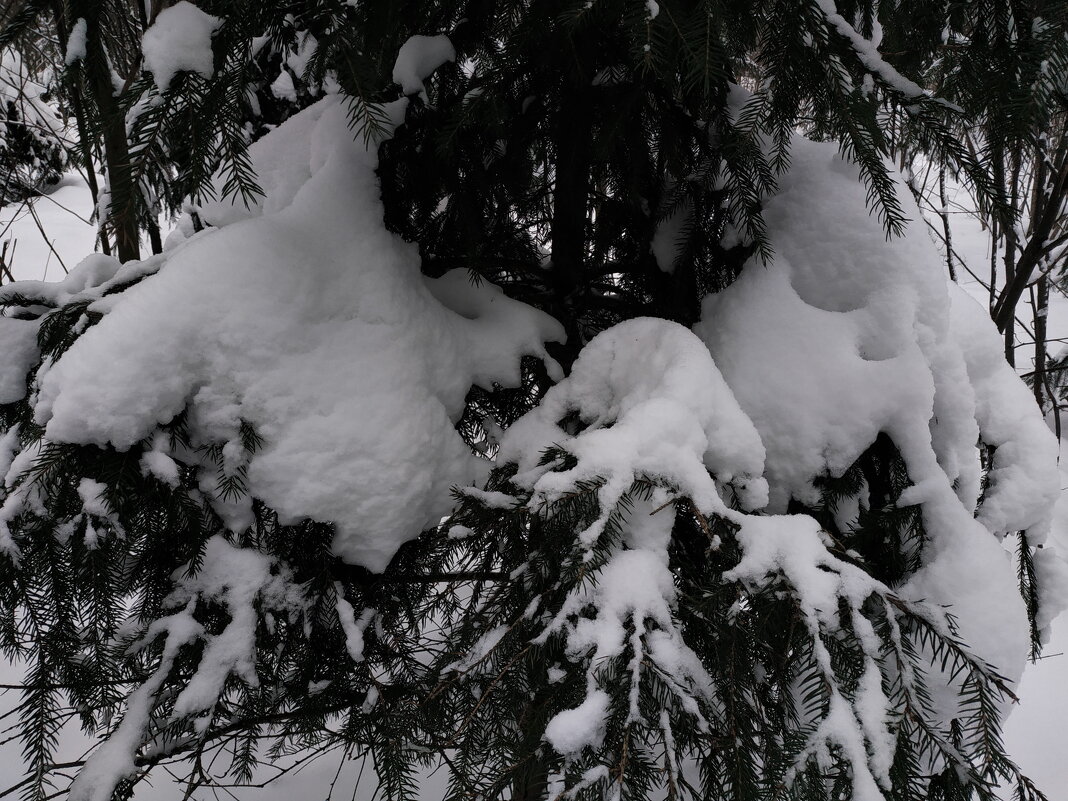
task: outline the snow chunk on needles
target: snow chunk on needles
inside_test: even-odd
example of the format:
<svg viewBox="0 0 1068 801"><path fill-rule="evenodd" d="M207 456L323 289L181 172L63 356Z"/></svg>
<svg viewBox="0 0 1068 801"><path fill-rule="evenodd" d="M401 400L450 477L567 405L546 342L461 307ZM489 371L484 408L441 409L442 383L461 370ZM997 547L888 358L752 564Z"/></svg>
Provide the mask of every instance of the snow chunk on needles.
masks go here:
<svg viewBox="0 0 1068 801"><path fill-rule="evenodd" d="M178 71L196 72L205 78L210 78L214 72L214 61L211 39L213 34L222 24L222 20L206 13L186 0L182 0L170 7L163 9L143 35L142 48L145 68L152 73L155 82L161 91L166 91Z"/></svg>
<svg viewBox="0 0 1068 801"><path fill-rule="evenodd" d="M455 61L456 55L454 47L448 37L444 35L431 36L417 35L409 38L400 49L393 71L393 82L401 86L405 95L419 94L425 96L424 80L445 63Z"/></svg>
<svg viewBox="0 0 1068 801"><path fill-rule="evenodd" d="M341 101L329 97L286 123L250 149L267 196L251 213L230 207L204 209L203 217L223 227L190 238L167 253L159 272L108 301L105 319L85 333L43 378L36 415L51 440L128 448L187 408L196 442L236 442L242 421L252 424L265 443L248 461L249 493L277 509L284 523L309 517L337 525L334 550L348 562L382 570L401 543L437 522L451 508L450 487L475 482L480 466L454 428L472 383L519 385L521 356L544 356L543 341L563 339L563 329L548 316L509 298L492 284L473 285L462 271L433 281L422 277L417 249L385 229L375 173L376 155L354 140ZM406 100L386 108L394 120L401 119Z"/></svg>
<svg viewBox="0 0 1068 801"><path fill-rule="evenodd" d="M683 326L662 319L642 318L620 323L598 335L583 349L567 379L549 390L541 404L510 427L502 440L499 461L517 463L520 473L516 481L534 489L534 501L550 502L582 480L604 479L599 501L606 515L639 476L668 481L707 514L725 509L713 479L730 488L745 509L760 508L767 501L767 484L762 477L764 449L756 429L741 409L702 342ZM549 472L549 465L537 466L543 451L555 444L576 456L577 465L570 470ZM587 546L597 540L604 518L582 536ZM566 421L570 414L577 414L580 430L573 434Z"/></svg>

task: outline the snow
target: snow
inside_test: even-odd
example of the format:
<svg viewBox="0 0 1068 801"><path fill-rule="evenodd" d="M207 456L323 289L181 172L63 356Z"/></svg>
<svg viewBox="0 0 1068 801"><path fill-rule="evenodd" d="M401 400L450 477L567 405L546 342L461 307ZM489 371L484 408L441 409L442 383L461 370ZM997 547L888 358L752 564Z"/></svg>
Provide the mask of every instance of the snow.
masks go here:
<svg viewBox="0 0 1068 801"><path fill-rule="evenodd" d="M160 11L152 25L145 31L142 41L142 51L145 69L151 72L159 91L166 91L178 71L194 72L208 79L214 74L214 58L212 48L212 35L224 23L221 19L208 14L186 0L181 0L173 5Z"/></svg>
<svg viewBox="0 0 1068 801"><path fill-rule="evenodd" d="M830 687L831 715L820 721L807 743L814 758L840 747L851 763L859 798L878 799L889 785L894 740L883 685L883 646L861 608L873 597L889 598L891 591L860 569L833 557L814 518L784 514L791 499L819 504L818 477L843 474L882 433L900 450L912 481L899 505L919 505L928 537L924 566L895 592L913 602L930 602L931 620L944 628L939 607L948 605L972 651L1015 682L1028 652L1026 619L1012 564L999 536L1024 527L1044 537L1055 492L1056 444L1017 378L1004 366L990 321L951 298L935 248L918 225L890 243L866 208L863 182L833 146L794 137L791 168L763 209L775 256L770 265L752 260L732 286L705 300L696 335L664 320L633 319L602 332L583 348L569 377L550 389L540 405L505 431L497 459L517 465L514 481L537 512L594 481L601 516L575 538L588 555L625 495L640 478L657 483L652 501L637 503L622 525L624 536L588 584L574 588L536 642L562 632L571 658L587 665L586 701L553 717L545 736L562 755L598 744L604 723L595 669L632 646L630 715L636 716L640 671L653 664L677 680L678 699L702 726L695 698L714 699L714 688L673 624L675 589L666 554L674 514L662 511L684 497L703 513L719 515L737 524L743 560L725 579L759 588L780 574L796 597ZM838 630L841 603L854 609L852 628L866 660L860 686L848 693L838 686L820 632ZM978 440L998 447L990 488L981 496ZM574 465L537 464L552 446L572 455ZM931 681L938 705L958 697Z"/></svg>
<svg viewBox="0 0 1068 801"><path fill-rule="evenodd" d="M758 584L769 571L786 571L816 624L835 611L839 596L854 601L877 588L863 573L829 556L810 517L727 513L723 499L745 499L745 508L783 512L790 497L814 500L813 477L845 469L879 432L888 432L902 450L915 484L903 502L921 504L932 539L929 564L900 593L951 605L970 644L1012 678L1022 663L1024 625L1009 562L997 537L1020 528L1044 538L1057 492L1054 441L1001 356L1000 343L982 309L940 280L939 259L916 225L890 246L865 211L863 188L830 146L795 140L794 166L765 212L776 253L773 264L750 263L737 283L706 303L698 339L665 321L636 320L605 332L587 346L570 377L551 390L542 406L507 432L500 459L517 461L537 504L552 500L577 480L610 474L601 500L608 509L641 474L673 484L627 518L623 547L606 561L595 585L575 595L551 630L565 632L572 655L592 647L599 660L622 653L625 623L652 620L665 629L646 633L656 661L683 676L691 658L671 636L675 590L665 561L672 507L651 511L689 492L705 512L719 511L739 523L745 558L730 578ZM175 236L164 258L126 267L154 276L132 291L99 299L123 274L114 260L94 255L60 283L31 287L51 305L87 298L108 314L46 378L50 393L39 408L51 435L132 444L189 402L202 437L230 441L229 453L259 471L256 488L296 510L319 509L328 496L358 499L336 506L339 554L356 563L387 559L402 529L409 537L434 511L388 517L392 532L378 540L359 528L385 512L359 504L377 492L408 513L424 495L423 476L443 470L464 482L477 481L481 471L450 435L460 390L434 372L461 369L469 382L517 381L517 359L560 331L548 320L455 273L435 282L418 278L405 247L374 226L373 159L347 143L332 99L297 117L253 150L268 197L254 207L211 205L203 218L222 230ZM824 733L866 768L857 797L875 798L892 750L876 675L867 668L851 710L836 699ZM128 763L152 707L155 677L131 697L127 718L79 780L85 798L105 798L101 776ZM551 719L546 741L565 756L599 744L609 709L604 690L590 684L584 703ZM189 713L210 708L213 694L231 671L255 681L244 623L216 646L183 703ZM239 606L262 590L263 563L230 554L220 539L212 555L247 579L231 589L217 572L185 583L185 593L229 597ZM359 662L374 609L357 613L339 592L337 606L350 657ZM1039 572L1048 576L1043 622L1063 604L1064 563L1049 548L1038 553ZM280 436L257 455L237 454L233 426L246 418ZM168 637L165 656L204 635L181 611L152 629ZM169 483L178 480L176 456L157 435L141 467ZM567 474L540 471L534 463L548 445L560 445L580 460ZM981 504L976 439L998 446L990 484ZM11 322L26 344L35 339L36 324L0 317L0 340ZM286 495L278 486L309 470L317 487ZM429 449L405 426L433 413ZM0 388L24 393L25 368L0 376ZM425 317L431 331L396 344L397 334ZM398 376L375 365L398 355L412 373ZM497 339L518 315L526 329L501 346ZM378 270L360 237L388 256L388 269ZM429 452L436 464L411 478L416 455ZM558 423L574 410L588 427L578 433ZM392 308L418 301L419 316L391 317ZM340 203L355 203L362 215L340 218ZM295 395L285 403L268 404L269 392ZM414 393L420 399L395 410L396 398ZM110 365L117 347L133 366ZM386 430L388 443L359 462ZM481 493L492 504L512 504L510 497ZM84 482L86 511L99 494ZM350 187L338 175L354 167L358 177ZM175 310L201 310L188 325ZM300 240L287 250L280 232ZM298 447L310 430L314 445Z"/></svg>
<svg viewBox="0 0 1068 801"><path fill-rule="evenodd" d="M338 526L333 549L346 561L381 571L401 543L438 522L451 508L450 487L474 483L485 470L453 429L471 384L518 386L522 355L546 357L542 342L564 337L561 327L547 316L508 298L492 284L473 285L462 271L431 281L420 276L418 250L384 229L372 154L353 139L341 100L331 96L290 120L250 149L266 197L251 209L222 203L201 209L202 218L216 227L184 241L173 236L166 254L122 270L159 273L91 308L107 313L101 322L87 331L41 380L36 414L50 440L130 447L187 407L196 444L237 441L241 421L251 422L266 444L247 461L249 492L275 508L285 523L309 517ZM238 528L249 523L247 514L217 506ZM388 109L395 120L403 112L403 100Z"/></svg>
<svg viewBox="0 0 1068 801"><path fill-rule="evenodd" d="M67 42L64 63L69 66L86 57L86 47L87 23L84 18L79 18L75 22L71 29Z"/></svg>
<svg viewBox="0 0 1068 801"><path fill-rule="evenodd" d="M579 707L558 714L551 720L546 729L545 738L553 748L563 755L577 754L585 747L597 747L603 738L603 727L611 698L604 692L597 689L590 693Z"/></svg>
<svg viewBox="0 0 1068 801"><path fill-rule="evenodd" d="M913 483L900 504L920 504L929 541L925 567L902 590L907 597L950 605L971 648L1013 680L1019 679L1027 649L1025 617L1010 559L996 536L1013 527L1045 527L1053 500L1056 445L1038 413L992 347L992 323L954 313L936 249L918 224L911 224L903 237L887 242L876 219L866 212L864 188L855 168L838 157L835 146L794 138L791 170L781 178L779 191L765 202L765 218L775 254L773 263L750 262L734 284L704 302L701 322L696 327L743 410L755 423L767 452L766 475L770 485L769 511L783 513L790 498L816 504L820 496L812 480L823 474L841 475L882 432L888 434L902 454ZM997 474L1005 489L992 492L975 518L980 498L977 442L981 435L993 444L1004 443ZM1018 492L1020 504L1008 500Z"/></svg>
<svg viewBox="0 0 1068 801"><path fill-rule="evenodd" d="M180 474L178 463L166 452L169 448L166 437L161 431L153 439L153 444L151 449L145 451L142 456L140 466L143 474L153 476L172 488L179 486Z"/></svg>
<svg viewBox="0 0 1068 801"><path fill-rule="evenodd" d="M831 743L841 746L853 766L855 798L879 801L884 798L878 787L889 788L895 744L894 731L886 711L890 704L883 688L881 665L884 660L883 646L861 609L873 595L886 595L890 591L859 568L835 558L826 550L817 521L805 515L771 516L746 516L737 535L744 554L740 564L723 575L725 581L739 581L756 590L766 584L769 576L783 575L796 594L803 620L813 634L838 628L839 603L845 601L852 611L851 624L864 653L864 671L852 701L847 701L837 683L825 645L817 638L812 642L827 678L831 711L808 740L813 754Z"/></svg>
<svg viewBox="0 0 1068 801"><path fill-rule="evenodd" d="M913 223L902 237L887 242L878 220L868 213L858 169L840 158L835 146L794 137L791 168L763 208L774 257L768 265L752 259L734 284L706 300L694 334L664 320L632 319L598 334L580 353L569 376L549 390L539 406L504 431L497 460L517 466L513 482L536 513L574 492L596 491L601 516L576 536L575 547L589 559L596 544L602 561L591 580L574 588L535 642L562 634L569 658L587 669L585 701L551 719L545 737L558 752L569 757L601 741L607 715L597 669L631 649L629 717L638 717L637 691L642 671L653 667L674 678L677 698L699 727L705 725L696 698L715 704L715 688L673 624L676 590L667 555L675 504L685 499L703 514L716 514L736 524L743 560L723 578L759 591L778 575L794 596L826 681L831 712L811 731L805 753L819 760L838 748L851 764L858 798L876 800L889 788L895 738L884 687L885 647L864 611L872 599L898 597L927 609L931 624L948 633L942 606L951 612L969 649L1013 682L1019 680L1028 650L1026 617L1011 558L1000 542L1006 532L1025 529L1042 541L1056 496L1056 443L1022 384L1004 364L996 332L988 318L944 279L939 255L922 228ZM912 483L897 503L919 507L927 536L921 569L892 591L859 568L833 556L815 518L785 513L791 499L819 505L817 478L844 473L882 433L899 449ZM857 688L840 688L822 636L841 630L841 604L853 609L849 624L865 663ZM656 484L650 499L636 502L621 522L622 543L605 543L601 536L609 516L641 478ZM928 679L937 709L948 720L959 700L950 675ZM979 440L996 448L988 489L980 487ZM548 447L566 451L575 462L538 464ZM1055 575L1064 565L1044 556L1042 570ZM1061 598L1044 598L1051 615Z"/></svg>
<svg viewBox="0 0 1068 801"><path fill-rule="evenodd" d="M596 540L610 512L639 475L667 479L708 514L724 508L716 480L746 508L760 508L766 501L767 484L762 477L764 450L757 431L740 407L700 340L682 326L662 319L641 318L620 323L595 337L581 352L569 377L550 389L537 409L515 422L503 435L498 460L519 465L518 483L533 490L535 504L551 502L583 479L606 479L598 494L605 515L580 537L587 546ZM537 466L545 449L557 444L577 456L578 464L571 470L549 472L549 465ZM588 427L579 434L570 434L558 424L569 412L577 412Z"/></svg>
<svg viewBox="0 0 1068 801"><path fill-rule="evenodd" d="M399 51L392 74L393 82L401 86L403 92L406 96L416 94L426 97L424 82L433 72L445 63L455 61L456 55L454 47L448 37L444 35L429 36L417 35L408 39Z"/></svg>
<svg viewBox="0 0 1068 801"><path fill-rule="evenodd" d="M903 76L887 62L882 57L878 50L878 41L870 41L859 34L853 27L838 11L834 0L816 0L817 4L833 27L850 42L860 62L873 73L878 75L889 86L909 98L925 97L929 94L919 85Z"/></svg>
<svg viewBox="0 0 1068 801"><path fill-rule="evenodd" d="M297 102L297 95L291 74L286 69L282 69L277 77L270 87L272 94L277 98L293 102Z"/></svg>
<svg viewBox="0 0 1068 801"><path fill-rule="evenodd" d="M112 734L89 757L70 788L71 801L107 801L120 781L137 770L134 759L149 728L158 701L157 696L181 649L200 640L205 645L195 672L175 700L171 721L212 710L232 673L251 686L259 685L255 669L255 632L261 609L295 615L305 612L302 592L285 569L275 567L270 558L252 549L237 548L218 535L207 541L200 572L176 576L177 586L165 603L178 611L152 623L129 650L141 650L161 635L166 637L161 661L152 676L130 695L124 717ZM194 618L192 614L198 599L209 599L224 605L230 620L218 635L209 634ZM210 720L210 714L193 720L201 734Z"/></svg>
<svg viewBox="0 0 1068 801"><path fill-rule="evenodd" d="M84 477L76 488L86 513L104 517L108 516L109 510L103 496L106 486L102 483Z"/></svg>
<svg viewBox="0 0 1068 801"><path fill-rule="evenodd" d="M569 757L587 746L596 748L602 741L608 702L606 688L598 687L598 671L609 660L620 657L629 644L633 652L626 671L629 693L627 723L641 719L638 702L642 670L655 670L669 685L678 703L693 717L696 725L703 730L708 727L693 697L714 698L713 682L685 642L674 620L676 593L667 550L674 521L671 493L658 487L648 500L635 502L624 522L625 540L598 572L595 581L575 587L568 595L562 607L534 642L543 642L560 631L565 635L567 655L573 661L586 663L586 695L580 706L559 712L548 723L544 738L561 754Z"/></svg>
<svg viewBox="0 0 1068 801"><path fill-rule="evenodd" d="M9 266L17 280L57 278L73 267L87 254L93 253L96 237L96 226L89 218L93 211L93 205L86 181L82 175L71 172L62 176L59 183L42 194L23 203L13 204L0 208L0 244L8 242Z"/></svg>
<svg viewBox="0 0 1068 801"><path fill-rule="evenodd" d="M55 281L33 280L22 280L0 288L0 303L7 302L20 298L31 300L48 307L57 307L78 300L93 300L112 285L113 280L120 274L120 264L115 258L98 253L91 253L69 271L62 279Z"/></svg>
<svg viewBox="0 0 1068 801"><path fill-rule="evenodd" d="M952 332L964 355L969 380L976 393L976 414L984 442L996 449L988 476L989 485L977 514L979 521L997 535L1027 529L1032 545L1041 545L1045 540L1051 524L1053 506L1060 494L1059 475L1049 467L1057 462L1058 445L1042 418L1033 412L1033 396L1004 360L1002 339L991 325L987 311L956 285L952 285Z"/></svg>
<svg viewBox="0 0 1068 801"><path fill-rule="evenodd" d="M0 404L11 403L22 399L27 394L27 373L37 362L40 355L37 342L38 321L30 321L0 316L0 353L4 353L4 359L0 363Z"/></svg>
<svg viewBox="0 0 1068 801"><path fill-rule="evenodd" d="M122 720L107 740L100 744L85 762L69 789L69 798L73 801L108 801L121 779L134 773L136 769L135 754L147 729L152 712L156 705L156 694L162 686L182 646L197 639L204 630L192 617L191 605L184 611L156 621L146 636L166 635L166 644L157 671L127 697L126 712Z"/></svg>
<svg viewBox="0 0 1068 801"><path fill-rule="evenodd" d="M364 658L364 633L378 612L372 608L365 608L357 618L351 604L345 599L343 586L335 581L335 592L337 597L336 610L345 635L346 649L351 659L356 663L362 662Z"/></svg>

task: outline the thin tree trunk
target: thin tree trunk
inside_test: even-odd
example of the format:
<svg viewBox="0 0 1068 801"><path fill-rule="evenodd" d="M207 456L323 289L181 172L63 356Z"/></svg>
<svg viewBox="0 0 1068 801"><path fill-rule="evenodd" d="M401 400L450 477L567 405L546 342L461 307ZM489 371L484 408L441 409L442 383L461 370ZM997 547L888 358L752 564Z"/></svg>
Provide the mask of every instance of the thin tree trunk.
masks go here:
<svg viewBox="0 0 1068 801"><path fill-rule="evenodd" d="M70 82L70 99L75 118L78 135L78 142L86 173L86 180L91 194L94 210L99 211L99 199L100 195L95 168L92 145L88 132L88 127L82 93L82 83L79 76L75 76ZM69 36L63 11L63 3L59 0L54 0L52 7L54 22L57 34L65 49ZM98 220L98 237L102 252L106 255L111 255L110 241L102 220Z"/></svg>
<svg viewBox="0 0 1068 801"><path fill-rule="evenodd" d="M1034 345L1034 365L1033 386L1035 398L1040 408L1045 410L1047 398L1045 394L1047 358L1046 342L1047 334L1047 317L1049 298L1049 279L1047 275L1043 275L1039 279L1035 288L1034 331L1035 340Z"/></svg>
<svg viewBox="0 0 1068 801"><path fill-rule="evenodd" d="M953 253L952 236L947 206L946 171L944 161L940 168L939 175L940 215L942 220L946 253L946 263L949 276L952 281L957 282L956 270L953 264Z"/></svg>
<svg viewBox="0 0 1068 801"><path fill-rule="evenodd" d="M87 52L85 63L87 82L102 120L105 163L108 174L110 190L106 221L113 233L119 260L123 262L140 259L137 201L127 142L124 117L116 99L106 52L102 40L99 18L87 19Z"/></svg>
<svg viewBox="0 0 1068 801"><path fill-rule="evenodd" d="M583 344L576 312L576 296L582 286L586 252L586 240L590 187L591 140L593 124L592 97L589 87L591 78L579 59L584 50L581 42L573 42L575 57L571 74L564 76L555 126L554 144L555 154L553 198L553 213L550 233L552 269L551 281L556 299L556 315L564 324L568 337L561 364L568 371Z"/></svg>
<svg viewBox="0 0 1068 801"><path fill-rule="evenodd" d="M1005 285L998 303L1003 309L1008 308L1008 322L1003 326L1005 357L1010 366L1015 366L1015 308L1019 298L1011 299L1011 293L1017 271L1018 231L1015 222L1018 218L1019 201L1020 154L1018 147L1013 154L1010 184L1010 201L1014 223L1006 228L1005 235L1004 265L1005 269Z"/></svg>

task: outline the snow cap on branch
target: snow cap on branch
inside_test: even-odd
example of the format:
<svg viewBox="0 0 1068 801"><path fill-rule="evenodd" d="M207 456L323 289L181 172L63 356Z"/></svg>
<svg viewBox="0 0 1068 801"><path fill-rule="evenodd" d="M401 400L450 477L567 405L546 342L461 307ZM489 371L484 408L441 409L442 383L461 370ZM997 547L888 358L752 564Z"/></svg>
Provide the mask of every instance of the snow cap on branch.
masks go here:
<svg viewBox="0 0 1068 801"><path fill-rule="evenodd" d="M309 517L338 526L334 549L344 560L380 571L402 543L438 521L451 508L450 487L474 483L484 470L454 428L471 385L519 385L521 356L547 357L542 342L563 339L562 327L546 315L509 298L490 283L473 284L462 271L434 280L421 277L418 250L385 229L375 173L377 154L352 137L341 100L331 96L298 115L250 148L266 197L251 209L223 202L203 208L200 216L215 227L165 252L158 274L92 308L108 312L43 377L36 414L51 440L128 448L186 409L196 444L237 442L242 421L251 424L266 443L247 463L249 494L273 506L286 523ZM236 527L247 525L248 515L220 508ZM395 121L401 118L406 100L387 109Z"/></svg>
<svg viewBox="0 0 1068 801"><path fill-rule="evenodd" d="M167 91L175 74L180 71L193 72L210 79L214 73L214 59L211 39L216 30L222 26L223 20L208 14L186 0L181 0L173 5L160 11L152 25L143 33L142 50L145 68L153 74L154 80L160 91Z"/></svg>

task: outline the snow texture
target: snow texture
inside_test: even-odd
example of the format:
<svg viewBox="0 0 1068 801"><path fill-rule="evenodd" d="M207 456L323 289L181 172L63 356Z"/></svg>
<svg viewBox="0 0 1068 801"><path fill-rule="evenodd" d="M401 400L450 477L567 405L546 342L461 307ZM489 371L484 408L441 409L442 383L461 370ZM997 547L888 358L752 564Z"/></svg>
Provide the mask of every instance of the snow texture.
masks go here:
<svg viewBox="0 0 1068 801"><path fill-rule="evenodd" d="M178 71L193 72L210 79L214 73L214 60L212 48L212 35L224 22L220 19L208 14L186 0L181 1L160 11L152 25L143 34L142 51L145 68L152 73L155 82L160 91L166 91Z"/></svg>
<svg viewBox="0 0 1068 801"><path fill-rule="evenodd" d="M607 715L610 698L607 693L600 690L591 691L579 707L559 713L549 723L546 729L545 738L556 751L564 755L570 755L579 752L586 746L597 747L603 738L603 726Z"/></svg>
<svg viewBox="0 0 1068 801"><path fill-rule="evenodd" d="M828 22L837 32L848 40L861 63L874 74L878 76L889 86L907 97L914 98L924 97L929 94L916 83L904 77L882 57L878 50L878 44L860 35L855 29L838 11L834 0L816 0L818 6L825 15Z"/></svg>
<svg viewBox="0 0 1068 801"><path fill-rule="evenodd" d="M450 487L474 483L484 470L453 428L472 384L518 386L522 355L546 357L542 342L563 339L563 329L549 317L509 298L488 282L476 286L460 270L431 281L420 276L418 250L384 229L375 175L376 155L354 140L340 99L331 96L290 120L250 148L265 197L250 209L225 202L201 209L201 219L215 227L183 241L177 236L164 256L121 268L124 274L159 271L131 288L92 306L105 314L42 378L36 414L50 440L129 448L186 408L196 444L237 442L241 421L252 423L266 445L247 459L249 493L277 509L284 523L309 517L338 526L333 549L346 561L380 571L401 543L438 522L451 508ZM248 508L217 501L216 507L236 530L249 524ZM57 298L76 296L82 279L71 276L53 291ZM96 260L80 270L112 271L114 264ZM400 120L406 100L386 108L393 120ZM145 467L162 467L156 456Z"/></svg>
<svg viewBox="0 0 1068 801"><path fill-rule="evenodd" d="M694 697L714 698L714 689L672 623L676 591L666 554L673 514L663 510L685 498L704 514L717 514L736 524L743 559L724 579L758 588L780 574L794 593L831 692L829 713L809 738L805 757L826 760L835 748L851 762L857 799L877 801L889 790L895 738L881 669L885 647L861 608L874 597L887 599L892 591L858 568L831 555L816 519L785 513L792 498L818 506L817 478L843 474L882 433L899 449L912 482L897 503L919 507L927 537L923 567L893 593L911 602L927 601L931 625L947 630L940 606L948 606L972 652L1016 682L1028 654L1026 615L1010 557L999 541L1005 533L1026 529L1038 543L1045 537L1058 489L1055 440L1022 384L1004 362L996 331L981 309L945 280L934 244L917 224L889 242L868 208L859 172L830 146L794 137L791 168L763 207L773 262L750 261L734 284L706 300L695 334L664 320L636 319L602 332L582 350L569 377L549 390L541 404L504 432L498 459L518 466L515 482L535 511L595 481L602 514L595 524L576 534L576 546L590 554L611 512L639 478L656 483L651 501L636 504L622 525L624 539L590 581L573 590L538 640L563 631L571 659L588 665L586 700L552 719L544 736L566 757L601 742L606 711L596 667L623 654L632 627L631 715L637 715L637 688L642 665L655 664L678 681L676 693L702 726ZM854 609L851 625L865 662L861 680L849 697L839 689L820 632L839 630L841 603ZM931 679L934 702L947 720L955 714L958 694ZM979 441L996 448L985 494L981 486ZM559 447L575 458L572 467L538 463L544 450ZM1044 557L1040 569L1056 575L1064 566Z"/></svg>
<svg viewBox="0 0 1068 801"><path fill-rule="evenodd" d="M353 606L344 598L344 588L339 582L335 582L335 592L337 597L336 609L346 640L346 649L351 659L356 663L362 662L364 658L364 633L376 615L376 610L372 608L365 608L357 618Z"/></svg>
<svg viewBox="0 0 1068 801"><path fill-rule="evenodd" d="M738 536L744 554L740 564L723 576L725 581L739 581L755 589L766 583L768 576L783 575L797 594L803 623L815 634L822 628L833 631L841 627L838 618L840 601L849 604L853 629L864 655L865 667L853 700L847 700L836 684L829 651L818 637L812 638L815 655L828 679L831 711L808 740L811 753L829 757L828 746L838 745L853 765L854 797L858 801L882 801L886 797L879 789L890 790L890 773L896 748L894 728L887 712L890 702L885 693L880 665L885 660L884 647L861 608L874 595L886 595L890 591L862 570L833 557L826 548L817 521L805 515L773 516L744 516Z"/></svg>
<svg viewBox="0 0 1068 801"><path fill-rule="evenodd" d="M55 307L79 300L96 300L105 291L129 278L133 265L123 269L117 259L100 253L92 253L75 266L60 281L23 280L0 287L0 303L8 303L23 297L49 307Z"/></svg>
<svg viewBox="0 0 1068 801"><path fill-rule="evenodd" d="M976 394L976 416L985 443L994 448L993 464L987 476L989 483L977 514L979 521L997 535L1027 529L1032 544L1043 544L1050 528L1053 506L1060 493L1059 474L1049 468L1058 458L1057 443L1042 419L1033 412L1033 397L1002 357L1003 341L991 324L986 310L956 285L951 285L951 332L964 357L969 379Z"/></svg>
<svg viewBox="0 0 1068 801"><path fill-rule="evenodd" d="M296 103L297 99L297 95L291 74L286 69L282 69L277 77L270 87L271 92L276 98Z"/></svg>
<svg viewBox="0 0 1068 801"><path fill-rule="evenodd" d="M550 720L544 738L562 755L573 756L586 747L597 748L603 737L609 695L598 684L597 670L609 660L621 656L628 645L634 650L628 665L629 699L628 722L640 720L638 701L642 670L655 669L661 676L669 677L669 686L700 729L708 728L692 696L716 697L712 681L674 623L676 595L673 575L668 566L668 550L674 518L670 492L659 487L648 500L635 503L626 521L624 547L617 550L597 574L596 582L587 583L574 589L537 641L543 641L556 631L565 632L569 659L579 661L588 656L586 697L578 707L562 711Z"/></svg>
<svg viewBox="0 0 1068 801"><path fill-rule="evenodd" d="M424 83L425 79L445 63L455 61L456 55L454 47L448 37L444 35L429 36L417 35L408 39L401 48L396 60L392 76L393 82L401 86L403 92L406 96L416 94L426 97Z"/></svg>

